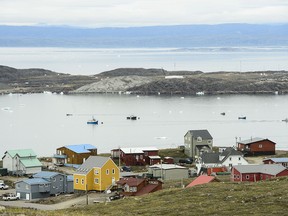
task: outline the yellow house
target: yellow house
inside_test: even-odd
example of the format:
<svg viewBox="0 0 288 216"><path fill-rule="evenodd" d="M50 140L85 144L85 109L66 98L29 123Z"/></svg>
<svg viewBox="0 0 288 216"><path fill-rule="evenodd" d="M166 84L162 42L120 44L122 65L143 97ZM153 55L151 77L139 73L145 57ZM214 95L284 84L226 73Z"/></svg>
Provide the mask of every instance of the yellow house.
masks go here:
<svg viewBox="0 0 288 216"><path fill-rule="evenodd" d="M113 161L110 157L90 156L76 171L74 174L74 190L91 191L89 190L103 191L107 189L113 185L119 180L120 176L120 171L117 165Z"/></svg>

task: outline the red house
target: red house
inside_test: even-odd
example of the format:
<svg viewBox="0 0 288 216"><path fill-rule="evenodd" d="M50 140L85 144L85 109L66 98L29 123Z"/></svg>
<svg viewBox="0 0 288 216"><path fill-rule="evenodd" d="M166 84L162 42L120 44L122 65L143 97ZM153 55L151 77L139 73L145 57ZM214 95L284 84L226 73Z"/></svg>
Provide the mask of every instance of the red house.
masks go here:
<svg viewBox="0 0 288 216"><path fill-rule="evenodd" d="M270 179L275 177L286 176L288 175L288 170L283 166L279 164L263 164L261 165L237 165L232 168L231 177L231 181L238 182L246 182L244 181L254 182L256 181Z"/></svg>
<svg viewBox="0 0 288 216"><path fill-rule="evenodd" d="M266 164L280 164L287 168L288 166L288 158L267 158L263 160L263 163Z"/></svg>
<svg viewBox="0 0 288 216"><path fill-rule="evenodd" d="M138 196L154 192L162 189L162 182L158 180L154 180L142 178L134 178L130 177L132 178L123 178L116 182L118 189L121 189L122 191L121 193L126 196Z"/></svg>
<svg viewBox="0 0 288 216"><path fill-rule="evenodd" d="M111 151L111 154L113 158L120 155L120 157L121 162L128 166L143 165L152 165L160 163L161 159L159 155L158 156L159 149L158 149L154 147L144 147L142 148L125 148L115 149ZM120 150L120 154L119 153Z"/></svg>
<svg viewBox="0 0 288 216"><path fill-rule="evenodd" d="M258 138L252 138L248 140L239 141L237 144L237 150L241 152L246 156L267 155L274 155L275 153L275 149L276 143L268 139Z"/></svg>

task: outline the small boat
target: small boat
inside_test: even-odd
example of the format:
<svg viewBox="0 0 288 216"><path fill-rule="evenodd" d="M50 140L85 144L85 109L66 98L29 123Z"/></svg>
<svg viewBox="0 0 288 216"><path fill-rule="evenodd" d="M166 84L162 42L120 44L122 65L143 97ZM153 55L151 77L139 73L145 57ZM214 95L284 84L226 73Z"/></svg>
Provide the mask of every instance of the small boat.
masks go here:
<svg viewBox="0 0 288 216"><path fill-rule="evenodd" d="M223 113L219 113L224 116L225 115L227 114L225 112L221 112Z"/></svg>
<svg viewBox="0 0 288 216"><path fill-rule="evenodd" d="M72 116L72 114L71 113L67 113L66 116Z"/></svg>
<svg viewBox="0 0 288 216"><path fill-rule="evenodd" d="M132 116L128 116L127 119L128 120L137 120L137 116L131 115ZM139 120L139 117L138 118Z"/></svg>
<svg viewBox="0 0 288 216"><path fill-rule="evenodd" d="M281 121L288 123L288 118L286 118Z"/></svg>
<svg viewBox="0 0 288 216"><path fill-rule="evenodd" d="M87 121L87 124L91 124L98 125L98 120L97 120L94 118L90 119L92 120Z"/></svg>
<svg viewBox="0 0 288 216"><path fill-rule="evenodd" d="M238 119L241 119L246 120L246 116L242 116L238 117Z"/></svg>

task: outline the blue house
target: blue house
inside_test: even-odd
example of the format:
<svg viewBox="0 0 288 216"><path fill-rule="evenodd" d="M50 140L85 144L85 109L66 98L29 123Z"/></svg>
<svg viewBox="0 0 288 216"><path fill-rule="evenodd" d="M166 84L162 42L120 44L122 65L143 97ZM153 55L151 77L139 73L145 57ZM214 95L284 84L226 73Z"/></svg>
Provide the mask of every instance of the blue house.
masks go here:
<svg viewBox="0 0 288 216"><path fill-rule="evenodd" d="M55 195L65 193L71 193L74 191L73 186L73 176L68 176L64 174L56 172L51 172L43 171L33 175L33 178L29 179L26 179L16 182L16 193L20 198L21 199L25 199L27 200L39 198L44 198Z"/></svg>

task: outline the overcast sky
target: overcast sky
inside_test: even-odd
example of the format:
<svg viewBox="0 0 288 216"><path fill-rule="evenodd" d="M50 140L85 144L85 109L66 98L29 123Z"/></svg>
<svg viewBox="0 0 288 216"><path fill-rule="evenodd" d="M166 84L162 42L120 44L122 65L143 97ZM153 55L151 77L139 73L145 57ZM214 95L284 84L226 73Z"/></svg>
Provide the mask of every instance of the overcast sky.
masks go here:
<svg viewBox="0 0 288 216"><path fill-rule="evenodd" d="M231 23L288 23L288 0L0 0L0 24L11 25L64 25L90 27L109 27L116 26L120 27L137 26L166 25L191 24L208 24Z"/></svg>

